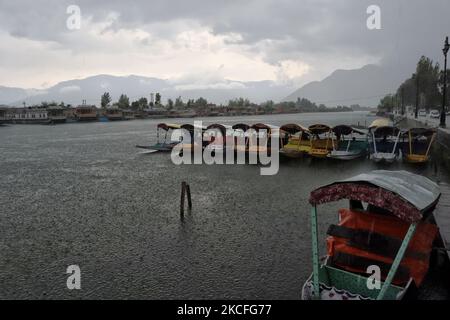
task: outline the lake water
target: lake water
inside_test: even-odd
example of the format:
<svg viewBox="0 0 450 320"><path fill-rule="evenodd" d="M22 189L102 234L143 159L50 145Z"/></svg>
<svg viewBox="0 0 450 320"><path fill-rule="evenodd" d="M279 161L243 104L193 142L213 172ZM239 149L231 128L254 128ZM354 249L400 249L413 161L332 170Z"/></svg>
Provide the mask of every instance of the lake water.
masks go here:
<svg viewBox="0 0 450 320"><path fill-rule="evenodd" d="M179 123L192 122L193 118L102 123L78 123L52 126L30 125L0 127L0 298L64 298L201 299L205 298L268 299L299 299L302 285L311 272L311 257L308 196L310 191L323 184L379 168L368 160L346 162L312 161L308 159L282 162L278 175L261 177L258 165L173 165L168 154L141 154L135 144L148 144L156 140L156 124L165 121ZM206 118L205 124L216 122L225 124L262 122L277 125L288 123L360 124L371 123L372 118L361 112ZM188 181L192 190L193 210L180 220L179 207L181 181ZM336 210L346 203L339 203L319 208L321 240L329 224L336 221ZM67 290L66 285L66 267L74 264L81 268L81 290ZM437 175L431 166L418 170L432 179L449 181L448 175L438 168ZM418 171L399 163L389 168Z"/></svg>

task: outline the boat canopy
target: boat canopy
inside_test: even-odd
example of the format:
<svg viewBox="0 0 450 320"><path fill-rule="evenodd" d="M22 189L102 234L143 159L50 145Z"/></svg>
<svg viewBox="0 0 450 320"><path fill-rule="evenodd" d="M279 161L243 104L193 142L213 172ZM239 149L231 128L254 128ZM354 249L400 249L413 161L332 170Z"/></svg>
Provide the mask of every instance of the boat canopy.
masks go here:
<svg viewBox="0 0 450 320"><path fill-rule="evenodd" d="M180 129L181 127L181 125L175 124L159 123L157 126L158 129L162 129L166 131L167 131L171 129L175 130L176 129Z"/></svg>
<svg viewBox="0 0 450 320"><path fill-rule="evenodd" d="M422 219L423 215L434 209L439 199L441 193L438 185L432 181L425 177L405 171L395 171L378 170L365 174L361 174L351 178L333 183L319 188L311 192L309 202L314 205L345 199L362 201L387 210L399 218L410 223L416 222Z"/></svg>
<svg viewBox="0 0 450 320"><path fill-rule="evenodd" d="M250 128L250 125L248 125L243 123L239 123L234 125L233 124L232 129L237 130L241 130L245 132L246 131Z"/></svg>
<svg viewBox="0 0 450 320"><path fill-rule="evenodd" d="M232 127L228 125L218 124L212 124L208 126L207 125L206 130L211 129L219 129L221 131L223 135L225 135L227 130L231 129Z"/></svg>
<svg viewBox="0 0 450 320"><path fill-rule="evenodd" d="M310 126L309 125L308 129L311 133L316 134L316 135L325 133L330 131L332 129L328 126L323 124L315 124Z"/></svg>
<svg viewBox="0 0 450 320"><path fill-rule="evenodd" d="M380 126L382 127L377 127L373 129L373 132L376 137L377 137L390 136L388 135L394 136L398 135L400 131L397 127L389 126Z"/></svg>
<svg viewBox="0 0 450 320"><path fill-rule="evenodd" d="M355 129L350 126L346 125L340 125L333 127L332 130L336 135L348 135L354 132L355 133L362 135L366 134L365 133L359 130Z"/></svg>
<svg viewBox="0 0 450 320"><path fill-rule="evenodd" d="M269 133L277 127L275 127L269 124L258 123L253 125L252 124L251 128L257 131L263 130L267 130L268 134Z"/></svg>
<svg viewBox="0 0 450 320"><path fill-rule="evenodd" d="M390 119L386 118L381 118L374 120L369 127L369 129L372 128L379 127L392 126L392 121Z"/></svg>
<svg viewBox="0 0 450 320"><path fill-rule="evenodd" d="M436 131L435 129L425 128L411 128L404 132L404 134L409 134L410 132L412 136L423 136L427 137L431 136L436 133Z"/></svg>
<svg viewBox="0 0 450 320"><path fill-rule="evenodd" d="M301 131L307 132L309 131L308 128L305 127L299 124L295 124L294 123L290 124L286 124L280 127L280 130L283 131L288 132L288 133L293 135L294 134Z"/></svg>
<svg viewBox="0 0 450 320"><path fill-rule="evenodd" d="M189 131L195 131L193 130L197 128L197 129L206 130L206 127L202 126L201 127L199 126L195 126L191 124L184 124L180 126L181 129L185 129Z"/></svg>

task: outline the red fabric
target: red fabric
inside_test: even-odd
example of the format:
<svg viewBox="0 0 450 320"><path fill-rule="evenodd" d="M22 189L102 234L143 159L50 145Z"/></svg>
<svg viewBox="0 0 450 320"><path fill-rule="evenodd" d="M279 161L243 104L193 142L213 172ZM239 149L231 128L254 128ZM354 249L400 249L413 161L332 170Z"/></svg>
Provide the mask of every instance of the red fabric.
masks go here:
<svg viewBox="0 0 450 320"><path fill-rule="evenodd" d="M314 205L345 199L359 200L388 210L401 219L410 223L418 221L422 218L422 216L419 210L411 204L397 195L384 189L367 184L353 183L343 183L339 184L335 184L314 190L311 194L309 202Z"/></svg>
<svg viewBox="0 0 450 320"><path fill-rule="evenodd" d="M394 216L389 216L367 213L356 212L346 209L339 209L340 221L339 225L344 226L348 228L369 231L398 239L402 241L410 225ZM418 252L424 255L423 259L408 257L404 257L401 264L409 269L410 275L414 280L417 286L421 284L429 268L429 260L433 241L437 235L438 227L432 224L423 222L419 222L414 235L409 244L408 249ZM340 252L391 264L393 259L349 246L346 239L330 236L328 236L327 241L328 256L333 256L336 252ZM366 270L357 269L349 265L338 265L343 269L354 272L366 273ZM404 284L395 279L392 283L399 284Z"/></svg>

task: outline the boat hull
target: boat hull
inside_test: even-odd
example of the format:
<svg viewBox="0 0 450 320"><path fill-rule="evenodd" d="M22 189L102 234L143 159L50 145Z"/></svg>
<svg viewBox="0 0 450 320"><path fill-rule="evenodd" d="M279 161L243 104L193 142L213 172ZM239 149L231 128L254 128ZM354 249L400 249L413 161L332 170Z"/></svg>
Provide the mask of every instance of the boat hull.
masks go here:
<svg viewBox="0 0 450 320"><path fill-rule="evenodd" d="M397 156L396 154L388 153L373 153L372 155L371 153L371 158L374 162L379 163L392 163L396 161L397 160Z"/></svg>
<svg viewBox="0 0 450 320"><path fill-rule="evenodd" d="M360 158L364 156L364 152L357 152L337 151L333 151L328 154L328 156L329 158L339 160L352 160Z"/></svg>

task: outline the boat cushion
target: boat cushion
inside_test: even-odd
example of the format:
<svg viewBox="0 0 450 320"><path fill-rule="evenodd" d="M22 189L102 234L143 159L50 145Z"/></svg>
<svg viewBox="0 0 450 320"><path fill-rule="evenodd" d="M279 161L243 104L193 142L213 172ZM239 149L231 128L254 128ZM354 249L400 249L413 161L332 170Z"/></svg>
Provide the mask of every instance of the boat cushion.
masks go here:
<svg viewBox="0 0 450 320"><path fill-rule="evenodd" d="M331 228L331 235L327 239L328 254L335 265L347 271L362 273L366 274L367 267L378 262L381 272L382 281L387 276L388 268L382 266L392 264L397 249L401 243L410 225L392 215L383 215L346 209L339 209L339 215L340 219L339 228ZM401 270L406 270L414 280L417 286L421 284L428 270L432 244L437 234L438 229L435 225L421 221L418 225L415 233L409 244L408 249L401 263ZM393 283L401 285L406 283L408 277L401 274L406 271L398 271Z"/></svg>

